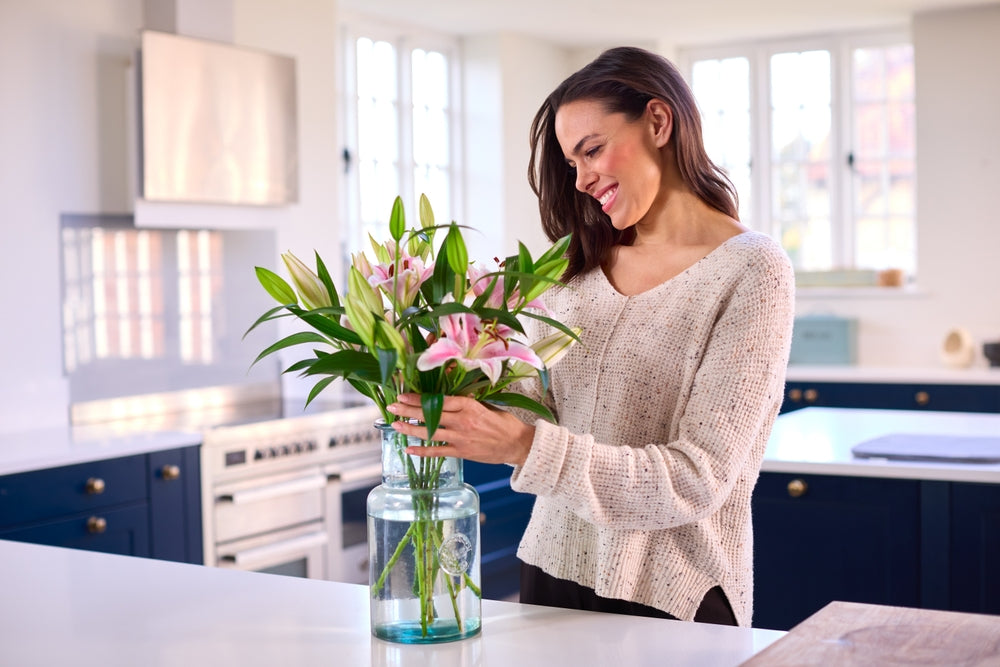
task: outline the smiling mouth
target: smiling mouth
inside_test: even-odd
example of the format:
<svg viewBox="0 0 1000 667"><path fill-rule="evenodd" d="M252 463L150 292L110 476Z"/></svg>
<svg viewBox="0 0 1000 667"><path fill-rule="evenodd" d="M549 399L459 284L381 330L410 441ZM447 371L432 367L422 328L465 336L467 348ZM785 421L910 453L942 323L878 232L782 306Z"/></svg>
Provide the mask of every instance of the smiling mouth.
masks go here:
<svg viewBox="0 0 1000 667"><path fill-rule="evenodd" d="M604 210L608 203L612 200L614 196L617 192L618 186L612 186L606 190L597 198L601 205Z"/></svg>

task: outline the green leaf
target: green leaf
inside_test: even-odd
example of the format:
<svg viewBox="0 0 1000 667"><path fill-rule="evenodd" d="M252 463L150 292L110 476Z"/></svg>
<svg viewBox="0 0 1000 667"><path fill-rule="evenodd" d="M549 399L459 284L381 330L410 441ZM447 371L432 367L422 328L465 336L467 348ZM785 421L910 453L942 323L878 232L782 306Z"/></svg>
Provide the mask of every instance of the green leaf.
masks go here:
<svg viewBox="0 0 1000 667"><path fill-rule="evenodd" d="M555 423L555 417L547 407L535 400L521 394L519 393L501 393L495 394L485 399L487 403L503 406L524 409L528 410L538 415L551 422Z"/></svg>
<svg viewBox="0 0 1000 667"><path fill-rule="evenodd" d="M443 411L444 395L439 393L421 393L421 404L423 412L425 424L428 430L428 440L432 440L435 433L440 423L441 415Z"/></svg>
<svg viewBox="0 0 1000 667"><path fill-rule="evenodd" d="M284 370L282 374L286 374L304 370L310 367L316 362L316 358L308 358L296 362Z"/></svg>
<svg viewBox="0 0 1000 667"><path fill-rule="evenodd" d="M379 399L380 398L376 389L371 383L359 380L355 378L348 378L346 381L360 393L375 402L380 408L383 407Z"/></svg>
<svg viewBox="0 0 1000 667"><path fill-rule="evenodd" d="M308 395L304 406L308 406L313 399L332 382L338 378L335 377L328 377L322 379L313 386Z"/></svg>
<svg viewBox="0 0 1000 667"><path fill-rule="evenodd" d="M373 356L368 353L351 349L339 351L316 360L304 374L309 375L315 375L322 374L337 375L348 379L352 376L365 381L379 382L380 378L379 364Z"/></svg>
<svg viewBox="0 0 1000 667"><path fill-rule="evenodd" d="M270 309L256 320L247 330L243 335L244 338L259 325L265 322L280 318L292 316L293 314L289 312L279 314L275 314L286 309L286 305L281 305Z"/></svg>
<svg viewBox="0 0 1000 667"><path fill-rule="evenodd" d="M331 278L327 269L318 252L316 252L315 257L317 269L317 274L327 291L333 308L341 308L339 298L336 287Z"/></svg>
<svg viewBox="0 0 1000 667"><path fill-rule="evenodd" d="M532 273L534 270L534 264L531 257L530 252L526 246L521 241L518 244L518 270L525 273Z"/></svg>
<svg viewBox="0 0 1000 667"><path fill-rule="evenodd" d="M571 240L571 235L566 235L558 240L538 258L536 264L541 265L555 259L564 257L566 253Z"/></svg>
<svg viewBox="0 0 1000 667"><path fill-rule="evenodd" d="M579 342L579 335L569 327L549 317L533 312L525 310L521 314L545 323L555 328L571 337L574 340Z"/></svg>
<svg viewBox="0 0 1000 667"><path fill-rule="evenodd" d="M401 197L397 195L393 203L390 219L389 228L393 240L398 241L402 238L405 232L405 213L403 203Z"/></svg>
<svg viewBox="0 0 1000 667"><path fill-rule="evenodd" d="M262 351L252 363L251 367L265 357L277 351L294 345L306 343L320 343L329 344L329 340L319 334L312 332L299 332L286 337L269 346Z"/></svg>
<svg viewBox="0 0 1000 667"><path fill-rule="evenodd" d="M258 280L270 296L283 305L292 304L297 304L298 300L293 288L283 279L275 273L263 267L254 267Z"/></svg>
<svg viewBox="0 0 1000 667"><path fill-rule="evenodd" d="M377 353L380 376L381 383L385 385L389 383L396 365L398 357L397 352L393 349L375 348Z"/></svg>
<svg viewBox="0 0 1000 667"><path fill-rule="evenodd" d="M305 322L318 331L325 334L331 338L347 344L358 345L362 345L362 339L356 332L343 326L329 317L320 314L320 310L307 312L297 308L291 308L290 310Z"/></svg>

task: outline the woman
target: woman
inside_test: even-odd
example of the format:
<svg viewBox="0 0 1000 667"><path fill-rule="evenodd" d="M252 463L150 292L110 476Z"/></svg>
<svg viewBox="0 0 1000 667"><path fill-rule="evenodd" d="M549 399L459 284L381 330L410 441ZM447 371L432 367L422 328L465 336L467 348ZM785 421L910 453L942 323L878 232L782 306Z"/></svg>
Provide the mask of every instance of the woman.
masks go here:
<svg viewBox="0 0 1000 667"><path fill-rule="evenodd" d="M415 452L513 464L512 489L538 496L517 556L522 560L521 602L748 626L752 615L752 535L750 500L769 433L781 403L793 318L793 274L787 256L773 240L738 223L735 189L705 154L695 100L676 68L665 59L639 48L612 48L562 83L542 105L532 124L529 181L538 198L544 230L552 241L572 231L566 287L552 290L545 301L560 322L583 328L582 340L550 372L550 390L544 398L559 422L524 423L514 415L462 398L448 398L436 437L448 445ZM391 408L400 416L420 419L419 397L407 394ZM397 422L393 426L406 434L426 437L423 427Z"/></svg>

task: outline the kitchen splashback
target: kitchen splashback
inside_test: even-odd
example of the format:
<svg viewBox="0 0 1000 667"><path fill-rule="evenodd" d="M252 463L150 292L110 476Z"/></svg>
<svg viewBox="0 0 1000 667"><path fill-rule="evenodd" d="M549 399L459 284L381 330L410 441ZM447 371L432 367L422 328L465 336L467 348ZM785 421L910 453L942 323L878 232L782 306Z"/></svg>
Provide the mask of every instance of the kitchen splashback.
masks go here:
<svg viewBox="0 0 1000 667"><path fill-rule="evenodd" d="M278 383L280 374L276 358L269 358L250 368L256 354L277 337L273 325L261 327L243 339L243 334L271 302L255 280L254 265L271 265L277 249L274 231L233 231L136 229L128 215L66 215L61 216L64 370L69 382L71 404L127 396L155 394L205 387Z"/></svg>

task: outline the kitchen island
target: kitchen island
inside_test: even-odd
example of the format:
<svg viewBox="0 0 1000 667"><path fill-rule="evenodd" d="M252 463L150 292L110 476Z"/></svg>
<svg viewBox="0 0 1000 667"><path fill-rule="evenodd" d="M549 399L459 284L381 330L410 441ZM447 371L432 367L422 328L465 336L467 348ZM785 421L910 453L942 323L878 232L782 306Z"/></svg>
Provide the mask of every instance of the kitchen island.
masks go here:
<svg viewBox="0 0 1000 667"><path fill-rule="evenodd" d="M232 570L12 542L0 541L0 665L101 665L181 665L188 667L231 665L281 665L337 667L394 666L459 667L496 666L538 667L630 665L738 665L782 637L783 632L574 611L490 600L483 600L483 631L477 638L436 646L397 645L371 638L366 586Z"/></svg>
<svg viewBox="0 0 1000 667"><path fill-rule="evenodd" d="M753 498L755 599L754 626L788 630L834 600L988 614L1000 614L1000 426L1000 414L956 412L809 407L780 415L772 431ZM862 443L891 449L901 443L930 461L856 457L852 450ZM983 462L970 462L973 448Z"/></svg>

